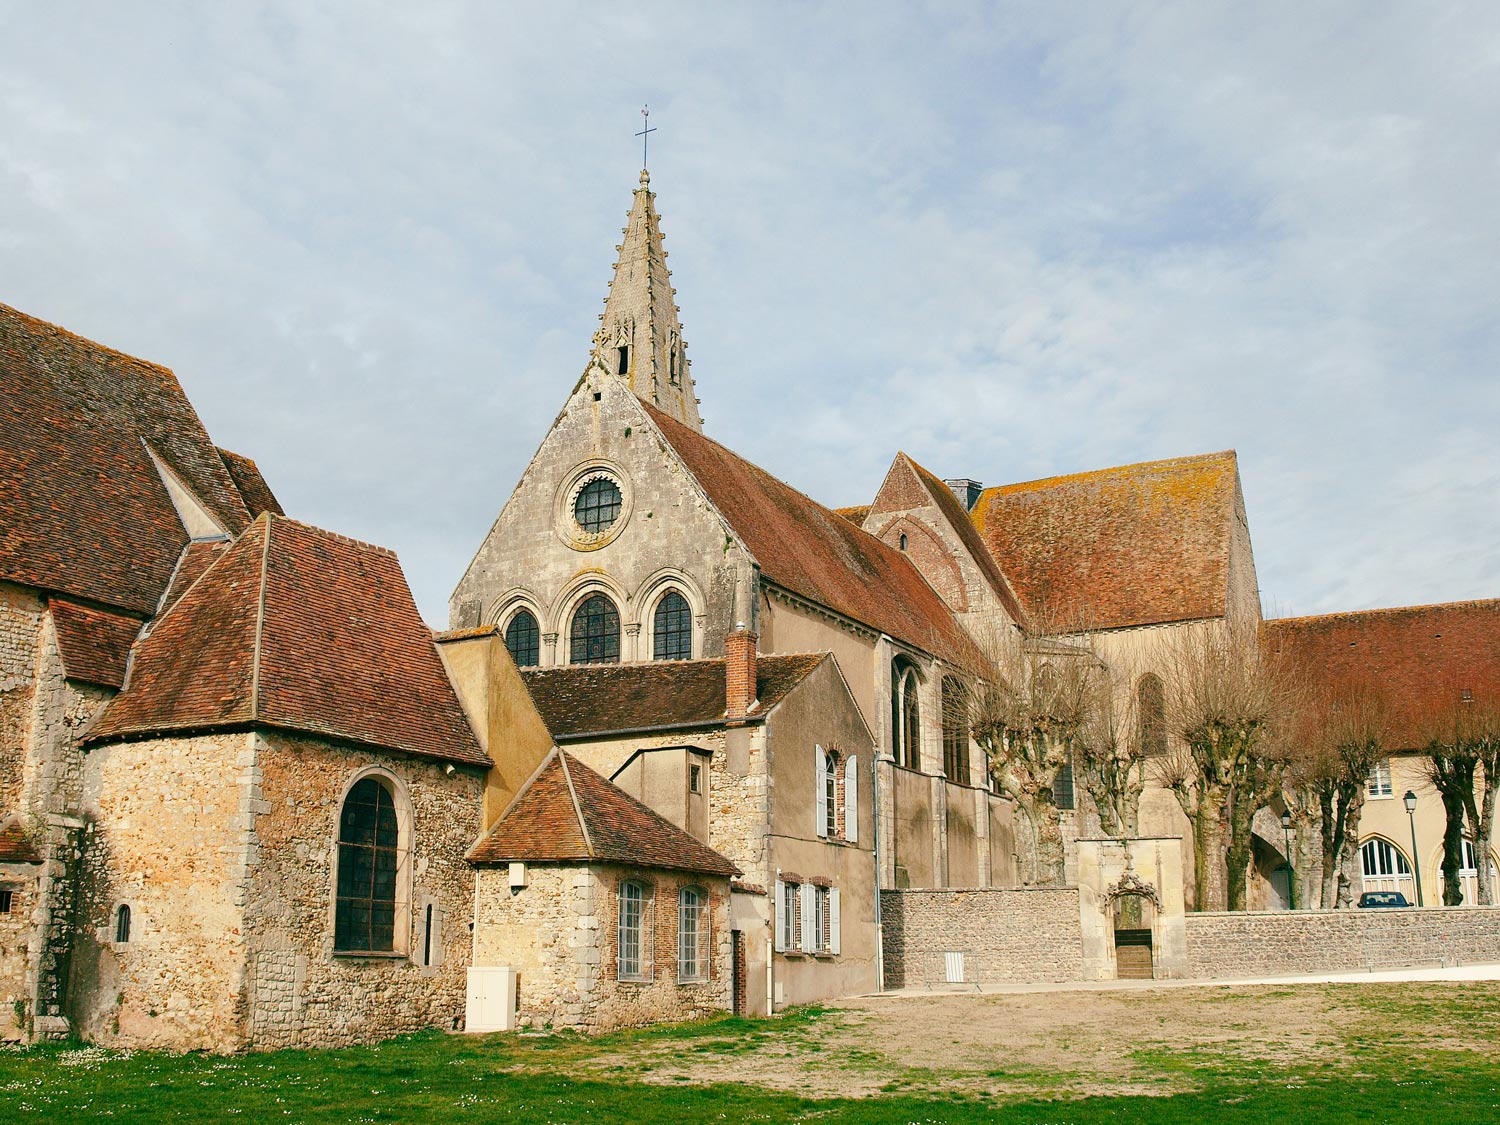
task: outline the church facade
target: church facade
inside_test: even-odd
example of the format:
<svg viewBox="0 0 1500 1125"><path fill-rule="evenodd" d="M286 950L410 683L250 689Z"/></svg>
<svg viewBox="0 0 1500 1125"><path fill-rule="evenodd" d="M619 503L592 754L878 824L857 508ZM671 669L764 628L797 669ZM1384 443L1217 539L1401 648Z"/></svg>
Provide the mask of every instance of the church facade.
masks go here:
<svg viewBox="0 0 1500 1125"><path fill-rule="evenodd" d="M363 1042L422 1028L545 1026L593 1030L726 1010L750 1014L883 987L901 894L1016 891L1038 882L1036 828L999 786L970 728L969 694L1014 659L1096 662L1125 711L1156 716L1151 756L1167 756L1165 654L1185 636L1245 629L1331 675L1379 675L1414 716L1427 695L1500 685L1500 601L1263 623L1238 466L1231 451L995 487L937 475L899 453L868 506L830 510L705 435L648 176L642 173L587 366L452 593L447 630L422 623L394 554L287 518L252 460L214 447L173 374L0 306L0 382L12 407L0 420L0 1031L32 1039L77 1032L101 1043L219 1051ZM1065 921L1096 976L1125 969L1108 916L1124 889L1167 913L1154 938L1184 964L1192 833L1171 792L1149 781L1140 799L1140 864L1076 789L1068 766L1050 779L1064 818L1066 893L1048 889L1029 898ZM1420 746L1416 734L1372 777L1365 875L1371 888L1433 878L1442 807L1425 788L1405 846L1393 796L1418 780ZM1250 908L1289 907L1285 837L1269 809L1257 823ZM1035 944L1010 914L994 921L1016 950Z"/></svg>

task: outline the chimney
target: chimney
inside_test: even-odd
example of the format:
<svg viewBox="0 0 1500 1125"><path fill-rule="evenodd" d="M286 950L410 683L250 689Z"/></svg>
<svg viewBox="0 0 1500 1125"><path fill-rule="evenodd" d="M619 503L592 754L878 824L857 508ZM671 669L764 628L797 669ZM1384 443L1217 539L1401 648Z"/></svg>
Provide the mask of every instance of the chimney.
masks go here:
<svg viewBox="0 0 1500 1125"><path fill-rule="evenodd" d="M743 623L738 623L734 631L727 635L725 642L726 682L726 720L742 720L757 701L757 635L749 631Z"/></svg>
<svg viewBox="0 0 1500 1125"><path fill-rule="evenodd" d="M984 488L980 482L964 478L945 479L943 483L948 486L958 500L964 507L966 511L971 511Z"/></svg>

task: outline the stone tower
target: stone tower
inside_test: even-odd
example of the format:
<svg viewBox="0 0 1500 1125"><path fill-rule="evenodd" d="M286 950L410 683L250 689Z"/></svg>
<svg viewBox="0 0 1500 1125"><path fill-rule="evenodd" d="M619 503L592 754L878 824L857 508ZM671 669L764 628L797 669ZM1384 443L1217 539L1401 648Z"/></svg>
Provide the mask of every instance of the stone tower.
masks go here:
<svg viewBox="0 0 1500 1125"><path fill-rule="evenodd" d="M669 273L648 173L642 170L624 234L599 329L594 338L593 365L621 378L638 397L696 430L702 429Z"/></svg>

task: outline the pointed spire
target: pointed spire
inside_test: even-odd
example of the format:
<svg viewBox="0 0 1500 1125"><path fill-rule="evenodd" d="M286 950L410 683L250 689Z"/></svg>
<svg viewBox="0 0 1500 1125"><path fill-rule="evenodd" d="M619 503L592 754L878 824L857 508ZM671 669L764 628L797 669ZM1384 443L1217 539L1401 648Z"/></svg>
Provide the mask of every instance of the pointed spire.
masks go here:
<svg viewBox="0 0 1500 1125"><path fill-rule="evenodd" d="M593 364L625 380L638 397L700 432L702 428L670 278L648 173L642 170L624 234L599 330L595 335Z"/></svg>

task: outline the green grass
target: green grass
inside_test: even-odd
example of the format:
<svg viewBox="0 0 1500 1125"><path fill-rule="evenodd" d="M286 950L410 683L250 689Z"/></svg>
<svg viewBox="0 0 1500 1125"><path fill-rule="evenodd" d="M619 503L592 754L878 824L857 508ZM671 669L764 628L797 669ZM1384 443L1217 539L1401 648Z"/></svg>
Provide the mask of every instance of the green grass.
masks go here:
<svg viewBox="0 0 1500 1125"><path fill-rule="evenodd" d="M1352 996L1347 1000L1366 1020L1340 1049L1282 1064L1225 1045L1143 1049L1130 1055L1132 1088L1160 1088L1163 1096L1048 1097L1048 1080L1078 1077L1010 1067L944 1072L886 1060L833 1012L805 1008L772 1021L728 1019L587 1038L578 1035L469 1037L426 1033L367 1048L279 1052L236 1057L116 1052L62 1045L0 1050L0 1121L227 1122L587 1122L591 1125L717 1122L919 1123L934 1122L1161 1122L1306 1123L1419 1121L1423 1124L1500 1120L1500 1065L1489 1050L1403 1046L1402 1035L1377 1033L1396 1007L1404 1029L1444 1034L1479 1019L1488 1040L1495 1020L1493 998ZM879 1092L864 1099L804 1098L742 1082L697 1083L673 1073L669 1084L638 1080L645 1067L671 1072L684 1059L732 1068L758 1051L794 1052L805 1067L848 1066L851 1072L886 1066ZM1027 1084L1022 1094L973 1093L990 1079Z"/></svg>

